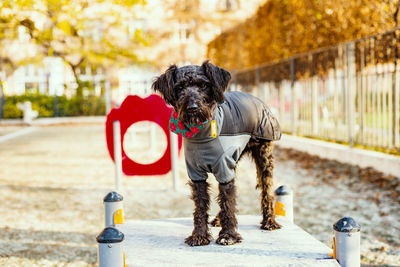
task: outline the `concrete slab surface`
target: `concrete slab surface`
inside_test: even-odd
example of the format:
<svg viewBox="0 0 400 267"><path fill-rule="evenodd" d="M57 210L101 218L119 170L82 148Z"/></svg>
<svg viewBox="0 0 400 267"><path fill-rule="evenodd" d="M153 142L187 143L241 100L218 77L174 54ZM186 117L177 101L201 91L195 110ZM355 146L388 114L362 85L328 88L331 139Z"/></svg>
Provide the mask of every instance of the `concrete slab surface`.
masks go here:
<svg viewBox="0 0 400 267"><path fill-rule="evenodd" d="M124 245L126 256L126 263L129 267L134 266L260 266L340 266L337 262L328 255L332 250L296 225L282 219L278 221L285 227L275 231L265 231L259 229L260 216L238 216L239 226L239 232L243 238L242 243L229 246L222 246L215 243L220 227L212 227L213 240L209 246L189 247L183 241L192 231L193 227L192 218L185 218L150 220L139 220L129 221L118 227L125 235Z"/></svg>

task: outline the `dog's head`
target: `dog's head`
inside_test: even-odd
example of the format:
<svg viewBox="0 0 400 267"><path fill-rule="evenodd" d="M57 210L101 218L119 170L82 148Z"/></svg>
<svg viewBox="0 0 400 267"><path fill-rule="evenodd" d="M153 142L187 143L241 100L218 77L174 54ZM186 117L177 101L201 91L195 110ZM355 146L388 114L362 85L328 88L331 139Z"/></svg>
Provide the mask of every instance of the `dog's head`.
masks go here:
<svg viewBox="0 0 400 267"><path fill-rule="evenodd" d="M165 73L156 78L152 85L153 90L160 92L166 103L172 105L177 113L183 124L197 124L210 119L217 103L224 100L223 94L227 87L231 76L229 72L206 61L201 66L193 65L186 66L179 68L175 65L170 66Z"/></svg>

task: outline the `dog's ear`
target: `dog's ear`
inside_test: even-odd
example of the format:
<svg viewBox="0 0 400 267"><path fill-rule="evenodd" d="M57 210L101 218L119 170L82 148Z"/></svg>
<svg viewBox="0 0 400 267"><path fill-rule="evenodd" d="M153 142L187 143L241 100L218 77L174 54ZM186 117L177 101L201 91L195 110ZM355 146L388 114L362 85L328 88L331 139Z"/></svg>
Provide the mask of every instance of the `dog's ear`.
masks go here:
<svg viewBox="0 0 400 267"><path fill-rule="evenodd" d="M171 65L166 71L165 73L156 78L152 85L152 90L160 92L166 103L172 105L175 101L175 97L173 87L174 89L175 77L175 73L177 69L177 65Z"/></svg>
<svg viewBox="0 0 400 267"><path fill-rule="evenodd" d="M229 72L224 69L214 65L209 62L209 60L205 60L207 61L203 62L202 67L204 69L205 73L208 78L214 85L216 89L215 94L217 102L220 102L224 100L223 94L226 89L231 78L231 76Z"/></svg>

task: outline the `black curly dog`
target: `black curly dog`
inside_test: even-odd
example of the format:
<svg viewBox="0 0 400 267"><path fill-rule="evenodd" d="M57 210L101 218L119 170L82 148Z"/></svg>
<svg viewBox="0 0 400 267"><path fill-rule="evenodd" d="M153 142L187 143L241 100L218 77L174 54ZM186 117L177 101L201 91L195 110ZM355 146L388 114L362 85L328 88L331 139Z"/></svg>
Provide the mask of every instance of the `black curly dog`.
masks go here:
<svg viewBox="0 0 400 267"><path fill-rule="evenodd" d="M194 218L194 229L191 235L184 240L190 246L208 245L212 239L208 226L208 212L210 203L209 188L207 181L207 173L213 173L219 183L219 189L218 202L221 209L210 225L222 227L216 242L222 245L231 245L239 242L243 239L237 231L235 173L237 163L243 155L250 154L255 161L257 172L257 188L261 189L261 208L262 214L261 229L272 230L282 228L275 220L273 205L274 198L272 192L274 162L272 154L272 141L280 139L281 135L279 125L270 111L261 100L248 94L237 92L224 93L227 87L231 77L229 72L206 61L200 66L192 65L179 68L175 65L170 66L165 73L157 78L152 85L153 90L160 92L165 101L172 106L178 115L179 121L187 127L208 121L194 138L184 138L185 157L195 209L193 214ZM210 124L211 120L216 122L217 137L213 136Z"/></svg>

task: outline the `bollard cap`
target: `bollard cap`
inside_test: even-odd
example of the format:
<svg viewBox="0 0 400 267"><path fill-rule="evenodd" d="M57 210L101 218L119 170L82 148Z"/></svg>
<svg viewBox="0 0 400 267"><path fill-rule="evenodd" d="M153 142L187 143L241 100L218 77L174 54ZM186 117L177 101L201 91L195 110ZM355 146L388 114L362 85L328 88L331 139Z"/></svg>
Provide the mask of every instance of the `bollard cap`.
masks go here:
<svg viewBox="0 0 400 267"><path fill-rule="evenodd" d="M343 218L337 221L333 226L334 230L338 232L359 232L361 228L360 226L353 218L349 217L343 217Z"/></svg>
<svg viewBox="0 0 400 267"><path fill-rule="evenodd" d="M292 193L292 190L290 189L291 188L285 185L283 185L279 187L275 190L275 194L278 195L288 195Z"/></svg>
<svg viewBox="0 0 400 267"><path fill-rule="evenodd" d="M114 191L113 191L111 192L110 192L104 197L103 202L118 202L123 200L123 196L118 193Z"/></svg>
<svg viewBox="0 0 400 267"><path fill-rule="evenodd" d="M97 242L100 243L119 243L123 241L124 239L124 234L114 227L106 227L96 238Z"/></svg>

